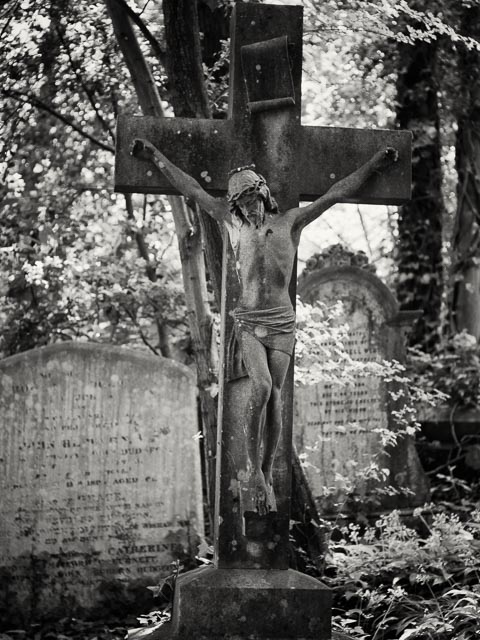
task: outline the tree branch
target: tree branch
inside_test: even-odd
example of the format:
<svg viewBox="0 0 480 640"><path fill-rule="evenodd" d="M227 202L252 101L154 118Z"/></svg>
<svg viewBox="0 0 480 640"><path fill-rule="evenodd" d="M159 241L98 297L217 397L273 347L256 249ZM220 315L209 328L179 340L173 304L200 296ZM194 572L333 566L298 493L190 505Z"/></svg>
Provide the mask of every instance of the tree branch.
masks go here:
<svg viewBox="0 0 480 640"><path fill-rule="evenodd" d="M140 337L142 341L156 356L160 355L158 351L154 346L150 344L134 315L126 305L121 305L123 309L134 325L137 329L139 333Z"/></svg>
<svg viewBox="0 0 480 640"><path fill-rule="evenodd" d="M114 147L100 141L90 134L86 132L78 125L70 120L54 108L46 103L36 96L31 94L27 94L9 89L1 89L0 91L4 96L13 98L25 104L29 104L49 113L81 135L86 138L99 147L111 153L114 153Z"/></svg>
<svg viewBox="0 0 480 640"><path fill-rule="evenodd" d="M157 331L159 339L158 347L162 356L167 358L171 358L172 354L168 337L168 333L166 323L161 321L157 316L156 321Z"/></svg>
<svg viewBox="0 0 480 640"><path fill-rule="evenodd" d="M155 282L157 280L156 273L156 267L151 262L149 257L148 248L144 236L141 231L134 231L134 232L137 245L140 256L146 261L146 272L147 276L151 282ZM127 211L127 219L134 221L134 212L131 194L125 194L126 207Z"/></svg>
<svg viewBox="0 0 480 640"><path fill-rule="evenodd" d="M128 69L137 95L140 106L144 115L163 117L164 113L158 89L150 69L146 62L129 18L127 10L128 6L121 0L104 0L112 22L114 33Z"/></svg>
<svg viewBox="0 0 480 640"><path fill-rule="evenodd" d="M82 75L77 65L75 64L71 55L70 49L60 29L59 30L56 26L55 31L66 53L70 63L70 65L74 73L81 85L100 123L104 129L110 136L113 142L115 142L115 136L113 131L108 124L99 111L96 105L95 100L92 94L85 83Z"/></svg>
<svg viewBox="0 0 480 640"><path fill-rule="evenodd" d="M138 14L135 13L124 0L115 0L116 3L124 9L130 19L134 22L151 46L152 49L160 63L165 67L165 52L162 50L161 45L145 24Z"/></svg>
<svg viewBox="0 0 480 640"><path fill-rule="evenodd" d="M0 18L3 20L4 16L8 15L8 11L11 11L11 14L6 21L4 26L1 32L0 33L0 41L3 37L3 36L10 24L15 15L15 10L20 3L20 0L19 0L15 2L13 7L9 9L7 8L3 14L0 14Z"/></svg>

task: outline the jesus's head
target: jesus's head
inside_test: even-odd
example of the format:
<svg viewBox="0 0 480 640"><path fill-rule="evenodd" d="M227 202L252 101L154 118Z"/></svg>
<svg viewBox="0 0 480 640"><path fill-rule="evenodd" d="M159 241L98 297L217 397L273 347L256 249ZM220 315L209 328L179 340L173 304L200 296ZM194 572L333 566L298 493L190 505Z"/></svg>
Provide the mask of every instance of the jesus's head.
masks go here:
<svg viewBox="0 0 480 640"><path fill-rule="evenodd" d="M265 217L265 211L272 213L278 213L278 208L263 177L254 171L254 164L236 169L229 174L228 190L227 197L231 213L240 217L248 223L251 223L258 227L262 225Z"/></svg>

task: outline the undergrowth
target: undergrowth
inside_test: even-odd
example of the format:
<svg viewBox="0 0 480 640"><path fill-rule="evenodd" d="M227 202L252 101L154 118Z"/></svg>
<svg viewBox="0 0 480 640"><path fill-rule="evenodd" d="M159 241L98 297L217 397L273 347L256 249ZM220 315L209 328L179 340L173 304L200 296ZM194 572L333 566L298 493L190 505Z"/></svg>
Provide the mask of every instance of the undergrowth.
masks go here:
<svg viewBox="0 0 480 640"><path fill-rule="evenodd" d="M333 590L333 640L472 640L480 638L480 483L469 485L451 475L438 477L432 493L434 502L414 511L407 521L405 515L395 511L381 517L371 525L351 523L341 528L333 527L324 576L318 576L318 565L307 566L307 573L317 576ZM169 619L175 579L181 567L177 566L171 577L153 589L160 598L159 609L139 619L144 628L129 631L129 640L142 640L152 628L157 628ZM209 564L211 560L199 556L198 564Z"/></svg>
<svg viewBox="0 0 480 640"><path fill-rule="evenodd" d="M393 512L381 518L372 526L362 527L352 523L341 530L341 537L330 544L325 581L333 589L334 599L333 626L337 640L468 640L480 638L480 505L479 496L469 489L470 495L458 502L459 510L452 511L453 504L433 504L416 510L409 526L403 522L398 512Z"/></svg>

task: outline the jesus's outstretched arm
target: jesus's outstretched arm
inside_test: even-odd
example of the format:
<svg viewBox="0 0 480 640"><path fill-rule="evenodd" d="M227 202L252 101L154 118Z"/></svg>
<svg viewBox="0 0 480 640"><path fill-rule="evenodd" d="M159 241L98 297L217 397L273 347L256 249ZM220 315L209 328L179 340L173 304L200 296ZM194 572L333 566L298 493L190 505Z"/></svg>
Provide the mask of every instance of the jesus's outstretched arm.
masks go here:
<svg viewBox="0 0 480 640"><path fill-rule="evenodd" d="M152 144L144 139L135 139L131 149L131 155L139 159L151 162L162 172L169 181L173 187L186 197L195 201L201 209L205 211L215 219L219 221L223 220L227 208L227 204L224 200L210 196L194 178L187 174L174 164Z"/></svg>
<svg viewBox="0 0 480 640"><path fill-rule="evenodd" d="M351 197L354 196L370 177L376 173L380 173L398 160L398 151L390 146L385 149L378 152L369 160L357 170L337 182L322 196L307 206L294 209L290 212L294 219L294 225L297 229L301 229L317 218L325 211L335 204Z"/></svg>

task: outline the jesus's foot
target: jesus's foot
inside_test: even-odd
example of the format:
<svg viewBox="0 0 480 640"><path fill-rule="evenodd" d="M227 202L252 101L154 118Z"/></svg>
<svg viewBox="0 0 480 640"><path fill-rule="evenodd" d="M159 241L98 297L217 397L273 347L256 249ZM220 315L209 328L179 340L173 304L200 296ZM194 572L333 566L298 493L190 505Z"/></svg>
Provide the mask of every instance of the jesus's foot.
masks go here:
<svg viewBox="0 0 480 640"><path fill-rule="evenodd" d="M268 490L272 490L273 486L273 480L272 471L270 470L263 470L263 473Z"/></svg>
<svg viewBox="0 0 480 640"><path fill-rule="evenodd" d="M263 472L261 470L254 472L253 477L254 482L255 500L255 506L260 516L262 516L267 514L269 510L269 490L267 486Z"/></svg>
<svg viewBox="0 0 480 640"><path fill-rule="evenodd" d="M264 475L268 494L268 511L277 511L276 499L274 491L273 482L272 470L263 471Z"/></svg>

